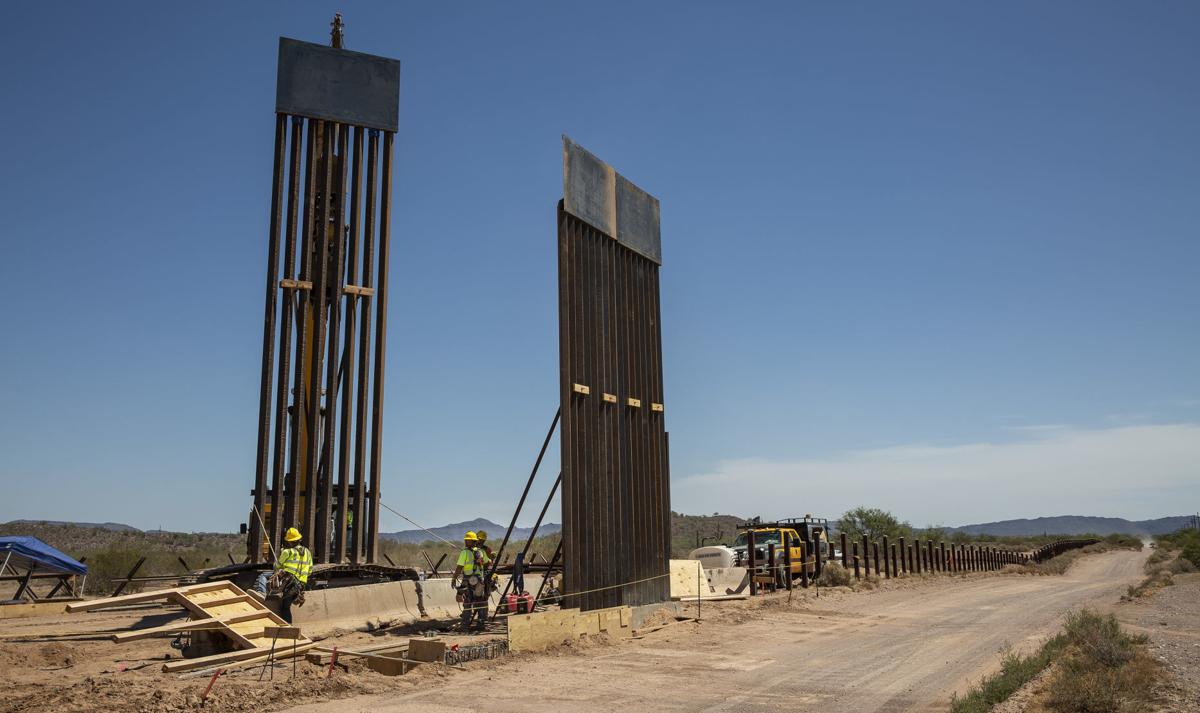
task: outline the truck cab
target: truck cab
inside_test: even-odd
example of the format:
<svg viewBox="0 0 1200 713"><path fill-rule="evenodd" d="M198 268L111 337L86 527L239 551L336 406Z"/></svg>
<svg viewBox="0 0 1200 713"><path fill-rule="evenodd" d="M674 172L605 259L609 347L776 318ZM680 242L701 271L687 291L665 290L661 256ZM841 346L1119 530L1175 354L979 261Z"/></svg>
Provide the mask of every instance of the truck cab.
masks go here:
<svg viewBox="0 0 1200 713"><path fill-rule="evenodd" d="M735 540L733 547L735 562L738 566L749 566L749 533L753 532L755 549L755 568L760 575L770 574L769 568L770 546L774 545L777 580L782 580L786 560L785 549L790 550L792 578L799 577L806 566L809 575L816 575L816 565L813 559L813 552L808 552L803 544L807 541L813 542L813 551L819 551L822 561L829 559L832 553L829 545L826 520L807 516L803 518L791 518L774 522L765 523L759 518L739 526L740 531Z"/></svg>

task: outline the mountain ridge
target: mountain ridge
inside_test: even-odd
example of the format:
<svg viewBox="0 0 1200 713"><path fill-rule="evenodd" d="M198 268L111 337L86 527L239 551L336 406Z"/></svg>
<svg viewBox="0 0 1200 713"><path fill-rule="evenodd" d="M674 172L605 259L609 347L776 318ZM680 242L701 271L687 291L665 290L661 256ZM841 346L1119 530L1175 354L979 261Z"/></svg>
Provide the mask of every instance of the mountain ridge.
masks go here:
<svg viewBox="0 0 1200 713"><path fill-rule="evenodd" d="M1173 516L1137 521L1120 518L1073 515L1061 515L1045 517L1012 519L985 523L971 524L945 528L949 532L961 532L972 535L1023 536L1048 534L1071 535L1091 534L1104 535L1119 533L1146 536L1166 534L1191 525L1192 516Z"/></svg>
<svg viewBox="0 0 1200 713"><path fill-rule="evenodd" d="M441 538L455 544L459 543L465 532L483 529L488 533L488 542L499 544L508 526L498 524L485 518L476 518L472 520L424 529L412 529L386 533L380 533L380 537L401 543L420 544L424 542ZM539 537L559 533L562 525L554 523L543 523L538 530ZM515 541L527 539L532 531L532 527L514 527L510 540Z"/></svg>

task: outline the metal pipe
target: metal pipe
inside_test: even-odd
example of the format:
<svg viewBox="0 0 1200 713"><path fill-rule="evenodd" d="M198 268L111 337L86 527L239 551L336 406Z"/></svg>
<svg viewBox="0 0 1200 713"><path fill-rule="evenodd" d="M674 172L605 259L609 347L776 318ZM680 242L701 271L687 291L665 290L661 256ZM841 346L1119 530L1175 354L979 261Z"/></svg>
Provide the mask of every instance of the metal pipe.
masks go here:
<svg viewBox="0 0 1200 713"><path fill-rule="evenodd" d="M276 309L283 185L283 172L287 133L285 113L277 113L276 118L274 158L268 252L268 262L264 314L264 328L261 367L258 430L253 503L258 512L262 512L266 498L271 422L271 378L275 360L274 349ZM252 557L257 557L261 549L262 529L249 522L249 546Z"/></svg>
<svg viewBox="0 0 1200 713"><path fill-rule="evenodd" d="M271 508L267 513L270 542L278 542L285 519L285 465L287 437L290 421L288 410L292 328L296 301L295 288L285 288L277 293L282 304L279 332L277 383L274 412L275 424L271 486ZM287 215L286 220L283 277L289 280L295 280L296 232L296 219L298 207L304 121L299 117L292 117L289 153ZM261 562L261 546L250 554L253 562Z"/></svg>
<svg viewBox="0 0 1200 713"><path fill-rule="evenodd" d="M323 413L323 369L325 358L327 315L327 294L329 242L329 208L333 167L334 123L321 121L321 162L318 168L318 192L316 196L316 221L313 226L316 243L312 266L312 324L313 330L310 362L305 384L308 389L307 433L306 454L304 471L307 481L303 531L309 539L315 562L328 562L328 518L322 518L320 497L322 490L318 471Z"/></svg>
<svg viewBox="0 0 1200 713"><path fill-rule="evenodd" d="M754 531L752 528L747 530L747 544L748 568L750 579L750 593L752 597L758 594L758 587L756 577L758 576L757 567L757 555Z"/></svg>
<svg viewBox="0 0 1200 713"><path fill-rule="evenodd" d="M380 182L380 204L379 249L376 294L377 307L376 315L374 375L372 402L372 434L370 468L371 478L371 492L372 528L368 533L367 562L374 562L377 554L378 511L381 494L380 488L382 447L382 427L386 346L388 273L390 250L390 229L393 132L384 132L382 164Z"/></svg>
<svg viewBox="0 0 1200 713"><path fill-rule="evenodd" d="M372 502L368 504L367 488L368 468L367 451L369 382L370 378L371 340L370 324L373 301L373 297L362 297L358 323L359 345L358 383L356 399L354 476L355 500L358 513L356 520L356 555L365 560L369 544L365 541L363 529L368 533L378 530L378 508L374 506L375 494L370 495ZM378 146L378 131L368 130L367 168L365 200L361 286L369 289L373 283Z"/></svg>
<svg viewBox="0 0 1200 713"><path fill-rule="evenodd" d="M300 450L303 441L307 448L307 410L308 404L305 367L309 341L308 327L308 307L312 297L311 290L298 290L298 303L296 313L296 355L292 382L293 400L291 419L292 429L289 451L289 470L287 480L287 504L284 519L287 526L299 526L306 520L300 506L302 459L307 458ZM303 206L304 215L298 245L300 256L299 281L311 283L313 243L313 228L317 162L315 156L318 150L322 121L307 119L306 125L305 184Z"/></svg>
<svg viewBox="0 0 1200 713"><path fill-rule="evenodd" d="M333 161L336 171L327 202L332 215L326 222L332 222L332 234L329 239L330 267L325 282L326 299L328 303L328 325L325 381L326 385L322 455L321 506L320 515L325 527L333 529L332 538L328 532L320 545L326 553L325 562L345 562L346 503L343 499L338 502L336 518L333 511L335 460L334 446L341 349L339 342L340 320L343 300L345 241L345 191L347 170L348 126L336 123L335 129L337 153Z"/></svg>
<svg viewBox="0 0 1200 713"><path fill-rule="evenodd" d="M561 406L556 412L538 455L533 466L517 505L501 543L495 553L487 581L490 581L495 572L501 555L504 551L508 543L516 523L538 471L553 434L557 427L561 414Z"/></svg>
<svg viewBox="0 0 1200 713"><path fill-rule="evenodd" d="M359 297L349 294L346 299L346 311L343 336L344 361L345 367L340 388L341 392L341 417L338 462L339 504L339 518L353 517L349 532L349 558L352 563L359 563L362 540L362 503L356 489L354 507L350 508L350 477L352 426L352 414L355 403L353 385L355 381L356 355L356 310ZM358 285L358 266L360 250L360 220L363 137L363 128L355 126L354 132L350 190L350 211L348 249L346 261L346 279L349 284ZM345 556L347 548L344 542L339 551L339 558Z"/></svg>
<svg viewBox="0 0 1200 713"><path fill-rule="evenodd" d="M524 547L518 557L524 562L528 556L533 544L534 540L546 513L562 481L562 473L560 471L537 519L528 537ZM501 602L508 593L512 584L512 577L506 582L505 587L500 597ZM494 611L492 619L494 619L496 615Z"/></svg>
<svg viewBox="0 0 1200 713"><path fill-rule="evenodd" d="M560 540L544 574L533 602L534 609L540 601L547 582L551 578L553 566L557 563L561 555L564 543Z"/></svg>

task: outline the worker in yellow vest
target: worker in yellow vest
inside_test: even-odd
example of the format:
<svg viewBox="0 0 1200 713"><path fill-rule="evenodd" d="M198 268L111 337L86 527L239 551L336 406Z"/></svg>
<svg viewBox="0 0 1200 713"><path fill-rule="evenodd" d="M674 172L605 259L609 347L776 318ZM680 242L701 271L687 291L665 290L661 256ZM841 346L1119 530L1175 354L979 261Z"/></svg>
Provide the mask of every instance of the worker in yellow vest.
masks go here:
<svg viewBox="0 0 1200 713"><path fill-rule="evenodd" d="M280 551L273 571L265 571L260 574L251 592L264 600L271 594L278 594L280 599L279 614L289 625L292 621L291 607L294 602L298 606L303 606L305 589L313 566L312 552L302 544L302 535L295 527L287 529L284 539L290 545Z"/></svg>
<svg viewBox="0 0 1200 713"><path fill-rule="evenodd" d="M460 552L452 578L451 583L458 593L458 597L462 604L461 626L463 630L482 630L487 620L487 587L484 579L487 573L487 568L491 561L486 552L478 546L478 538L475 532L467 532L464 536L464 546ZM478 621L472 626L473 619Z"/></svg>

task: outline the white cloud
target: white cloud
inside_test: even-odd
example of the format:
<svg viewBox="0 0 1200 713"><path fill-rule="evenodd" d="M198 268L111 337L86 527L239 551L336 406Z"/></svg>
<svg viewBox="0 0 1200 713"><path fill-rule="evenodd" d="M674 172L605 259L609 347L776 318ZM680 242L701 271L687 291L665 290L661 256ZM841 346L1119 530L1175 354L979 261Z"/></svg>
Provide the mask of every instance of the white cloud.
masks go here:
<svg viewBox="0 0 1200 713"><path fill-rule="evenodd" d="M713 471L676 478L672 484L672 508L689 513L725 512L746 516L786 517L810 513L834 518L852 506L863 505L886 508L916 525L935 524L954 525L1013 518L1068 514L1109 516L1142 519L1192 512L1200 500L1200 423L1177 424L1127 426L1107 429L1049 428L1029 429L1024 440L1002 443L975 443L952 446L908 445L848 452L831 458L790 461L739 459L719 462Z"/></svg>

